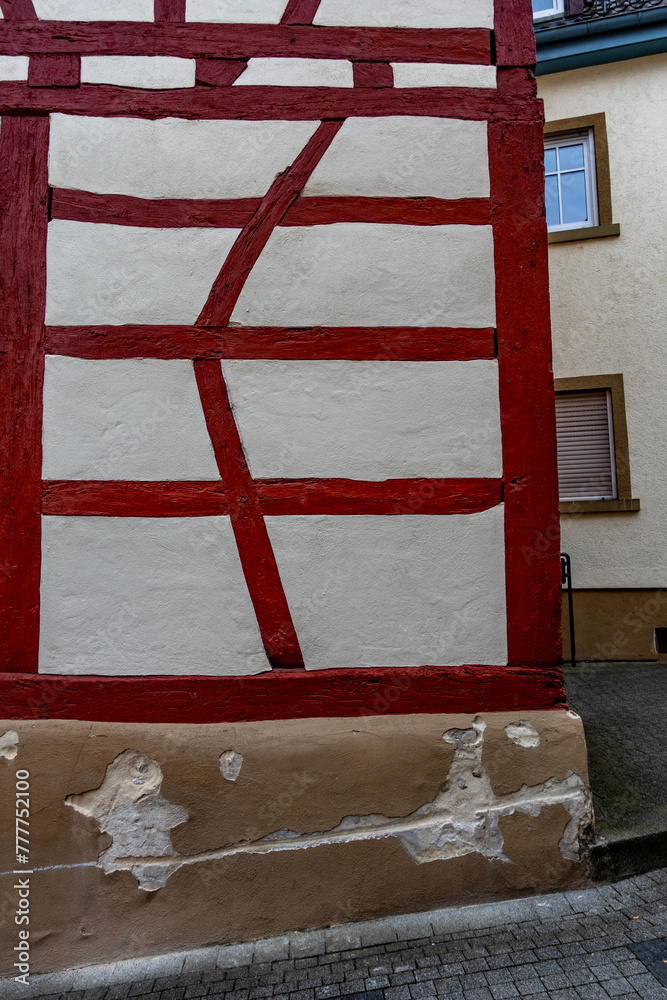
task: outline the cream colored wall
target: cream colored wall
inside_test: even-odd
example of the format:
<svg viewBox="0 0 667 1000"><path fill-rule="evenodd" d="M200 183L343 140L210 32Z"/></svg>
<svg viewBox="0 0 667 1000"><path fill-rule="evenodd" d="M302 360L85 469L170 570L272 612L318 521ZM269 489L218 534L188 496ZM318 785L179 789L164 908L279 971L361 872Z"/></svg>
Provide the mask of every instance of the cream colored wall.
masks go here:
<svg viewBox="0 0 667 1000"><path fill-rule="evenodd" d="M640 513L563 516L561 547L572 555L574 584L578 587L667 587L667 394L664 376L667 372L667 202L667 132L666 123L667 53L654 56L538 77L538 93L545 103L546 121L604 112L607 120L614 222L620 223L621 237L551 245L549 253L555 378L620 372L624 375L633 496L641 499Z"/></svg>

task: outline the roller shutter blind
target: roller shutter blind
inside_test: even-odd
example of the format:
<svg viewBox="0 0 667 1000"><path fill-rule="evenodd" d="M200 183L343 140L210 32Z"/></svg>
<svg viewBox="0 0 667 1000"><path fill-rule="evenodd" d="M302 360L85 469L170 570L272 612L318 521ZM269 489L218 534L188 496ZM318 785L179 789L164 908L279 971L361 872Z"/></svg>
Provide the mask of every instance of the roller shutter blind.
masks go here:
<svg viewBox="0 0 667 1000"><path fill-rule="evenodd" d="M559 495L561 500L594 499L612 499L617 497L613 432L610 390L601 389L587 392L568 392L556 394L556 407Z"/></svg>

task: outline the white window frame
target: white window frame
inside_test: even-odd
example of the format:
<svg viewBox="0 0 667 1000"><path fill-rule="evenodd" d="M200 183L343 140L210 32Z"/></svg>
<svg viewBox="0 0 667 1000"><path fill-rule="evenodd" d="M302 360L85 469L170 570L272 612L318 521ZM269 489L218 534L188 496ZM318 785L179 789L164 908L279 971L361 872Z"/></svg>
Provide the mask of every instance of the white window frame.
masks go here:
<svg viewBox="0 0 667 1000"><path fill-rule="evenodd" d="M585 185L589 219L585 221L580 221L548 226L548 232L556 232L596 227L599 225L595 155L594 129L592 127L583 131L559 134L545 138L544 146L545 150L566 146L575 142L583 142ZM559 180L559 200L562 212L562 199L560 191L560 170L557 175Z"/></svg>
<svg viewBox="0 0 667 1000"><path fill-rule="evenodd" d="M564 0L552 0L552 7L546 10L538 12L533 12L533 19L534 21L561 16L564 12Z"/></svg>
<svg viewBox="0 0 667 1000"><path fill-rule="evenodd" d="M612 492L611 496L606 495L581 497L581 496L559 496L559 502L613 500L618 499L618 490L616 470L616 450L614 432L611 389L607 388L603 390L583 390L588 392L604 391L606 395L608 430L608 434L610 457L611 479ZM568 390L556 393L560 395L576 395L576 391Z"/></svg>

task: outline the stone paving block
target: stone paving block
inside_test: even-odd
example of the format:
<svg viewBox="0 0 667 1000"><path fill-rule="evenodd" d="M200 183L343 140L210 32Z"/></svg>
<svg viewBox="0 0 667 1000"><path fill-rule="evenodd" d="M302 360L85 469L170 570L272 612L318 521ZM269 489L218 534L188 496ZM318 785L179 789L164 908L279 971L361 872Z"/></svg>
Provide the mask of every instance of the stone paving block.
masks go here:
<svg viewBox="0 0 667 1000"><path fill-rule="evenodd" d="M286 958L289 956L290 939L288 935L255 941L254 945L253 962L269 962Z"/></svg>
<svg viewBox="0 0 667 1000"><path fill-rule="evenodd" d="M230 968L247 966L252 962L253 958L254 946L252 942L233 945L224 946L219 949L216 963L218 968Z"/></svg>

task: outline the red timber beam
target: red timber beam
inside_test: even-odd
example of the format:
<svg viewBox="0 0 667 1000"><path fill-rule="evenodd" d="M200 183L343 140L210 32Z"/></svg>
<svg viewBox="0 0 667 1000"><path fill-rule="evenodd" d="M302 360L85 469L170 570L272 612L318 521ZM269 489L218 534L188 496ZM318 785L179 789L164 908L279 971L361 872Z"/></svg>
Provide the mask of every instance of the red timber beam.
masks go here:
<svg viewBox="0 0 667 1000"><path fill-rule="evenodd" d="M120 326L97 325L93 326L46 326L45 331L45 350L47 354L70 356L95 360L132 357L210 359L438 361L455 360L486 360L495 358L495 332L493 328L339 327L284 328L278 327L209 327L124 325Z"/></svg>
<svg viewBox="0 0 667 1000"><path fill-rule="evenodd" d="M36 20L36 14L32 0L0 0L0 10L5 20L10 21Z"/></svg>
<svg viewBox="0 0 667 1000"><path fill-rule="evenodd" d="M3 671L37 670L39 627L39 595L41 548L41 518L42 406L44 366L43 331L46 283L46 244L48 213L48 186L47 175L49 119L40 117L3 117L0 130L0 442L0 664Z"/></svg>
<svg viewBox="0 0 667 1000"><path fill-rule="evenodd" d="M282 24L181 24L165 18L162 23L109 21L100 22L37 21L33 23L17 20L0 22L0 54L74 53L84 55L168 55L190 58L203 57L243 60L249 57L272 57L331 58L394 62L403 61L489 64L491 60L491 31L480 28L445 29L424 29L369 27L340 27ZM178 0L161 0L162 11L175 7ZM13 3L26 3L30 0L13 0ZM8 7L12 0L3 0Z"/></svg>
<svg viewBox="0 0 667 1000"><path fill-rule="evenodd" d="M148 723L209 723L354 716L521 711L567 708L562 678L559 668L537 667L531 668L479 665L449 667L344 668L327 670L273 670L263 674L242 677L186 676L108 677L22 674L10 676L0 674L0 700L5 718L39 718Z"/></svg>
<svg viewBox="0 0 667 1000"><path fill-rule="evenodd" d="M281 24L294 25L311 25L320 5L321 0L289 0L281 19Z"/></svg>

